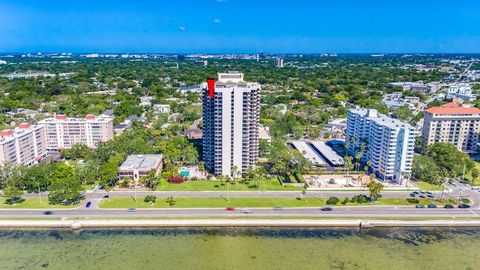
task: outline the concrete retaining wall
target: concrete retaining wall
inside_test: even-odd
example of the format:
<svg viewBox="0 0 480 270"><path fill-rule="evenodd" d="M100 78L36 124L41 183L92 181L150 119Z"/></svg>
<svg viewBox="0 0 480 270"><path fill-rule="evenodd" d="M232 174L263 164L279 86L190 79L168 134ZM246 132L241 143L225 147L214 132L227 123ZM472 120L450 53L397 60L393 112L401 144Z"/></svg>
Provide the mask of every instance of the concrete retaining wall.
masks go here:
<svg viewBox="0 0 480 270"><path fill-rule="evenodd" d="M58 229L67 228L71 229L94 228L118 228L137 227L141 228L156 227L360 227L366 228L379 227L471 227L480 226L480 220L425 220L413 221L391 220L306 220L302 219L280 220L267 219L227 220L193 220L83 220L81 221L67 220L0 220L0 228L37 228Z"/></svg>

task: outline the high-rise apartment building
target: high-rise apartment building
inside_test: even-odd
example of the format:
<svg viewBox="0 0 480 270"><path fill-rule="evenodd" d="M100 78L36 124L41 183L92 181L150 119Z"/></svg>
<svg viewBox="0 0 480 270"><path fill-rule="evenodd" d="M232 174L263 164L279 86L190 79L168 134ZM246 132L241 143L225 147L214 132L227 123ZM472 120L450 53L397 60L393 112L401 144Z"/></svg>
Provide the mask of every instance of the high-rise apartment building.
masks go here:
<svg viewBox="0 0 480 270"><path fill-rule="evenodd" d="M274 59L275 67L279 68L283 68L284 66L284 59L279 57Z"/></svg>
<svg viewBox="0 0 480 270"><path fill-rule="evenodd" d="M208 170L216 175L237 176L256 164L258 160L259 150L259 132L260 92L261 86L257 83L245 82L243 73L238 72L218 73L218 82L213 79L208 79L204 89L203 100L203 159Z"/></svg>
<svg viewBox="0 0 480 270"><path fill-rule="evenodd" d="M27 166L32 166L47 156L46 143L46 134L43 126L32 126L27 123L22 123L14 130L6 130L0 131L0 165L3 165L7 163L18 164L23 164Z"/></svg>
<svg viewBox="0 0 480 270"><path fill-rule="evenodd" d="M348 152L354 157L356 153L363 151L363 155L362 160L371 162L371 169L379 179L393 181L399 183L403 183L404 175L411 173L413 159L415 140L417 133L414 127L397 119L394 119L379 113L373 109L350 109L348 112L346 134L346 139L350 146Z"/></svg>
<svg viewBox="0 0 480 270"><path fill-rule="evenodd" d="M438 107L434 107L427 109L424 113L423 140L425 147L436 142L445 142L453 144L460 150L467 153L477 153L480 133L480 109L473 107L462 107L459 103L451 102Z"/></svg>
<svg viewBox="0 0 480 270"><path fill-rule="evenodd" d="M63 115L57 115L52 118L48 118L38 122L39 124L45 127L46 134L47 150L59 150L71 148L74 144L83 144L91 148L95 148L99 142L104 142L113 139L113 118L101 116L97 117L91 114L87 114L84 118L70 118Z"/></svg>

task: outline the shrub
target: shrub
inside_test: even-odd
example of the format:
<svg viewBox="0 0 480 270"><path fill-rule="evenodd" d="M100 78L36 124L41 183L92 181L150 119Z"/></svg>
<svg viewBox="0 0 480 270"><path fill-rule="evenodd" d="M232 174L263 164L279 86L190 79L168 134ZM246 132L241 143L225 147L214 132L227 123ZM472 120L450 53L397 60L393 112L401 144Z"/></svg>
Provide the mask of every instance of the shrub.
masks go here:
<svg viewBox="0 0 480 270"><path fill-rule="evenodd" d="M359 194L361 195L357 195L351 198L351 202L355 202L359 204L367 203L369 201L366 195L365 195Z"/></svg>
<svg viewBox="0 0 480 270"><path fill-rule="evenodd" d="M461 198L461 202L466 204L470 204L472 202L467 198Z"/></svg>
<svg viewBox="0 0 480 270"><path fill-rule="evenodd" d="M174 184L179 184L184 182L184 177L180 176L173 176L168 178L168 182Z"/></svg>
<svg viewBox="0 0 480 270"><path fill-rule="evenodd" d="M406 201L413 204L418 204L419 203L419 199L415 198L407 198Z"/></svg>
<svg viewBox="0 0 480 270"><path fill-rule="evenodd" d="M345 197L341 203L343 204L341 205L345 205L350 201L348 197L346 197L346 199Z"/></svg>
<svg viewBox="0 0 480 270"><path fill-rule="evenodd" d="M148 195L144 198L144 202L149 203L155 203L157 198L155 195Z"/></svg>
<svg viewBox="0 0 480 270"><path fill-rule="evenodd" d="M327 205L335 205L339 203L340 201L340 199L336 197L330 197L326 202Z"/></svg>

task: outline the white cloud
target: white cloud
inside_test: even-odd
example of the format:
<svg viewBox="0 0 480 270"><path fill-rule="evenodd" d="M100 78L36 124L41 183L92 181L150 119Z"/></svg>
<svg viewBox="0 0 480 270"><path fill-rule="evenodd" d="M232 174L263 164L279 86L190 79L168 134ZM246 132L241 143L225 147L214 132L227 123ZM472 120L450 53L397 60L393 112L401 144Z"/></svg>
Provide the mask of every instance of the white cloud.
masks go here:
<svg viewBox="0 0 480 270"><path fill-rule="evenodd" d="M220 19L216 18L212 21L217 24L223 23L222 22Z"/></svg>

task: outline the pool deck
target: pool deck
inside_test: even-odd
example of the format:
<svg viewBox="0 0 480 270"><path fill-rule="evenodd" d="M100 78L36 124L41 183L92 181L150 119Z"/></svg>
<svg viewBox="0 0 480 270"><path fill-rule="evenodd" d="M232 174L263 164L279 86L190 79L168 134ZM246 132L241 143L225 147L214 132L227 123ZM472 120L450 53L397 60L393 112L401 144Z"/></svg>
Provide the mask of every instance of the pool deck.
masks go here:
<svg viewBox="0 0 480 270"><path fill-rule="evenodd" d="M236 220L218 219L164 220L84 220L80 221L76 220L0 220L0 228L13 229L70 229L75 230L93 228L143 228L166 227L356 227L361 228L384 227L476 227L480 226L480 220L359 220L319 220L297 219L282 220L270 219L240 219Z"/></svg>

